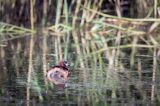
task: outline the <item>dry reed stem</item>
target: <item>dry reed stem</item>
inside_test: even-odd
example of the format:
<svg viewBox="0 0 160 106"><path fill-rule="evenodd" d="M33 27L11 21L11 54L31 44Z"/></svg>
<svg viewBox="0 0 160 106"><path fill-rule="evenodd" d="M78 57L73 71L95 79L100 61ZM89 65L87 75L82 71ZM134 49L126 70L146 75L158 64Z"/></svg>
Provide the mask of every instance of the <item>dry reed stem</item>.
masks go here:
<svg viewBox="0 0 160 106"><path fill-rule="evenodd" d="M136 45L130 44L126 44L128 45L120 45L119 48L121 49L134 47L141 48L149 48L160 47L157 45L149 45L135 44ZM110 46L112 47L104 48L100 49L95 52L91 53L94 54L96 54L100 52L107 51L109 50L107 49L114 49L118 47L115 46Z"/></svg>
<svg viewBox="0 0 160 106"><path fill-rule="evenodd" d="M138 73L138 77L141 82L142 78L142 65L140 64L142 64L140 59L138 57L138 68L137 66L138 70L137 69Z"/></svg>
<svg viewBox="0 0 160 106"><path fill-rule="evenodd" d="M95 11L97 11L98 10L98 6L97 5L99 0L94 0L93 7ZM89 17L89 19L88 17L89 21L92 21L96 15L96 12L93 12L92 12ZM101 3L102 0L100 0L99 4L100 3Z"/></svg>
<svg viewBox="0 0 160 106"><path fill-rule="evenodd" d="M59 35L57 39L58 39L58 48L59 54L58 52L59 56L59 61L62 61L63 59L63 53L61 43L61 39Z"/></svg>
<svg viewBox="0 0 160 106"><path fill-rule="evenodd" d="M133 18L129 18L123 17L119 18L119 17L107 14L105 14L101 12L96 11L96 12L98 16L99 15L100 15L107 18L118 19L116 20L123 21L121 20L125 21L136 22L160 22L160 19L158 18L135 18L137 19ZM85 7L82 5L81 6L89 11L94 12L95 12L95 10L93 10L89 8Z"/></svg>
<svg viewBox="0 0 160 106"><path fill-rule="evenodd" d="M155 85L156 77L157 63L156 49L157 48L154 48L153 57L153 67L152 78L152 82L151 95L151 101L154 102L155 98Z"/></svg>
<svg viewBox="0 0 160 106"><path fill-rule="evenodd" d="M34 17L33 13L34 15L33 8L33 0L30 0L30 19L31 27L32 31L30 41L29 56L29 61L28 72L27 77L28 75L27 80L27 86L26 95L27 93L26 97L27 101L26 102L27 104L25 105L30 106L30 88L31 84L30 86L31 80L31 75L33 66L32 61L33 47L33 43L34 35L33 30L34 32Z"/></svg>
<svg viewBox="0 0 160 106"><path fill-rule="evenodd" d="M78 0L76 3L76 8L74 14L73 20L72 21L72 25L73 29L76 29L76 25L75 27L76 23L76 22L78 14L80 8L81 2L81 0ZM74 36L74 35L73 34L73 36Z"/></svg>
<svg viewBox="0 0 160 106"><path fill-rule="evenodd" d="M88 12L83 9L81 21L80 26L83 26L85 23L86 18L87 14L87 13ZM88 3L88 1L86 0L84 2L84 6L86 7Z"/></svg>
<svg viewBox="0 0 160 106"><path fill-rule="evenodd" d="M137 47L136 46L132 46L131 49L132 49L130 57L130 65L133 66L134 65L136 50L137 52ZM132 45L136 45L138 41L138 37L136 36L134 36L133 39Z"/></svg>
<svg viewBox="0 0 160 106"><path fill-rule="evenodd" d="M154 0L154 16L156 19L157 15L157 11L158 1L156 0Z"/></svg>
<svg viewBox="0 0 160 106"><path fill-rule="evenodd" d="M78 35L77 35L76 31L73 30L72 33L76 46L77 45L76 49L78 50L76 50L78 55L80 56L80 64L81 68L84 68L84 64L82 58L81 59L82 54L81 56L81 51L78 39Z"/></svg>
<svg viewBox="0 0 160 106"><path fill-rule="evenodd" d="M47 70L47 62L46 58L47 52L47 37L46 33L42 32L43 34L42 48L42 53L43 51L42 58L43 68L43 72L44 76L43 74L45 84L46 92L48 89L48 83L46 78Z"/></svg>
<svg viewBox="0 0 160 106"><path fill-rule="evenodd" d="M120 52L119 46L121 42L121 30L118 29L117 34L117 36L115 42L115 46L117 46L117 50L115 49L114 48L115 55L114 53L115 57L114 55L115 64L115 67L118 67L119 62L118 59ZM116 12L118 17L121 17L121 7L120 0L117 0L116 3ZM118 26L121 27L122 27L122 25L120 22ZM118 71L117 69L116 72Z"/></svg>
<svg viewBox="0 0 160 106"><path fill-rule="evenodd" d="M60 17L63 4L63 0L57 0L58 4L57 2L56 15L55 29L56 32L60 32L58 30L58 25L60 21L61 18Z"/></svg>
<svg viewBox="0 0 160 106"><path fill-rule="evenodd" d="M46 92L48 91L48 83L46 78L47 70L47 62L46 58L47 52L47 34L48 34L45 29L46 28L43 28L42 31L43 36L42 47L42 54L43 52L42 57L43 70L43 74L45 86ZM45 25L47 21L46 22L47 16L47 8L48 10L47 3L49 2L45 1L43 3L43 12L42 23L43 27L45 27Z"/></svg>

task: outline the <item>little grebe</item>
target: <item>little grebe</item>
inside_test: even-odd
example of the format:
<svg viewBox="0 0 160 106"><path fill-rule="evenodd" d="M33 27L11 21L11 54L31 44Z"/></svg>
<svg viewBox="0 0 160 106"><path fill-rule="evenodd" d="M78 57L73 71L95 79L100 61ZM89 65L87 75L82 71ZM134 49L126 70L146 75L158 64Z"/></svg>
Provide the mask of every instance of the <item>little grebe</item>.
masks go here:
<svg viewBox="0 0 160 106"><path fill-rule="evenodd" d="M47 73L47 79L57 85L61 84L65 84L66 80L67 82L69 70L68 69L69 65L67 61L61 61L60 60L59 65L57 65L51 68Z"/></svg>

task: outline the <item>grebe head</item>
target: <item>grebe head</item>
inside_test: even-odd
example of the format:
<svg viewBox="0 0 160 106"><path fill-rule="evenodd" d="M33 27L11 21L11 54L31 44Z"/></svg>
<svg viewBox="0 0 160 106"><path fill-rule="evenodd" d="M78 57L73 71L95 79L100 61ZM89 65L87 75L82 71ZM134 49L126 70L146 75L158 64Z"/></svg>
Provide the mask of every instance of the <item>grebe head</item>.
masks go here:
<svg viewBox="0 0 160 106"><path fill-rule="evenodd" d="M68 62L69 61L63 60L65 61L61 61L60 60L59 65L68 69L70 65Z"/></svg>

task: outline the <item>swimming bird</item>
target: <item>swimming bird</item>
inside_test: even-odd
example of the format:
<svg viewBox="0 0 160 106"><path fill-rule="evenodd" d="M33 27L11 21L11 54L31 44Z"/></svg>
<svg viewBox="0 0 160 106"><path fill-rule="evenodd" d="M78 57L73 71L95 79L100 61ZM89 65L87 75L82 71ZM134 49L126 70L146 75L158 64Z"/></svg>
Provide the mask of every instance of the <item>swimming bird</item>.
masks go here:
<svg viewBox="0 0 160 106"><path fill-rule="evenodd" d="M63 61L63 60L59 62L59 64L51 68L47 73L47 79L51 82L52 82L56 85L66 84L64 83L66 82L68 78L69 70L68 69L69 65L67 61Z"/></svg>

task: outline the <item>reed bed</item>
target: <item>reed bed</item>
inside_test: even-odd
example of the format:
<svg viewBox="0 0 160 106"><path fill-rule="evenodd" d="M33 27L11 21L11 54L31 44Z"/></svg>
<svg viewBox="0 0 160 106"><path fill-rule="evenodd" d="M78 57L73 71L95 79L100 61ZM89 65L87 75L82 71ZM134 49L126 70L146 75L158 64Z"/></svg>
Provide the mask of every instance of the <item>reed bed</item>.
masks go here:
<svg viewBox="0 0 160 106"><path fill-rule="evenodd" d="M150 100L154 105L154 102L159 103L159 95L158 97L159 86L154 85L159 78L158 78L160 49L159 25L160 21L160 10L159 8L160 2L157 0L151 2L135 0L136 1L120 0L113 1L97 0L76 0L78 1L72 0L71 1L65 0L59 0L45 1L41 2L37 0L24 1L24 2L15 0L8 2L0 1L3 3L2 7L5 8L12 4L14 14L17 10L20 18L23 18L22 12L26 16L25 19L30 21L25 22L18 20L14 26L14 19L18 16L11 13L10 15L13 19L5 19L8 14L1 10L4 15L1 20L5 22L0 22L0 33L1 37L0 41L1 57L1 63L4 70L9 70L5 60L8 53L5 47L11 50L15 59L23 61L27 59L27 64L22 72L19 69L23 63L15 62L11 62L13 66L16 66L15 70L16 76L20 76L20 73L27 73L25 76L27 80L22 81L21 85L26 85L26 98L28 102L27 105L30 106L30 100L34 95L38 96L41 103L47 99L41 94L45 92L48 94L54 88L54 84L48 83L45 77L48 69L62 59L71 61L72 73L80 72L76 75L78 81L75 83L81 83L85 85L84 90L78 93L77 100L77 104L82 105L90 104L95 105L101 104L101 99L104 101L101 105L115 104L119 103L125 104L126 101L120 99L129 97L127 100L129 105L131 99L136 100L139 96L140 100L145 101ZM151 75L151 85L148 89L150 90L149 94L144 88L143 80L150 77L145 76L143 72L148 69L152 70L146 75ZM66 99L69 103L69 94L70 90L66 89L65 94ZM132 98L132 90L136 91L137 95ZM81 95L81 93L87 95L84 99ZM30 89L34 90L33 92L37 92L36 94L32 94ZM152 58L149 62L144 58ZM28 28L21 27L15 25L21 25ZM150 65L146 69L145 64L146 64ZM16 9L20 7L20 12ZM28 17L27 12L31 13ZM22 56L18 58L21 52ZM37 89L36 89L32 86L37 86ZM13 23L13 24L8 24L7 22ZM11 42L11 45L6 43Z"/></svg>

